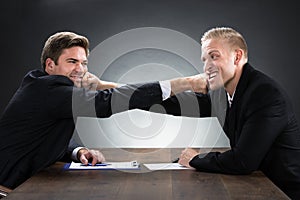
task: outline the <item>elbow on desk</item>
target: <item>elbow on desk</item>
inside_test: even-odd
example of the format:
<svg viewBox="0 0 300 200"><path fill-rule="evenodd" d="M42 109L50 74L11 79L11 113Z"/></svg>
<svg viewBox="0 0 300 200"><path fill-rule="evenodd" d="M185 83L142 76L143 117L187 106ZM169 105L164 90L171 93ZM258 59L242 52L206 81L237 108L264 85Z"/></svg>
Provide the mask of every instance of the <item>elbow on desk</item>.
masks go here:
<svg viewBox="0 0 300 200"><path fill-rule="evenodd" d="M230 162L222 162L219 160L215 159L209 160L211 159L203 159L195 157L190 163L190 165L196 169L198 171L206 172L219 173L234 175L248 175L252 173L257 170L258 170L258 166L256 165L250 164L246 164L241 161L233 163L232 161Z"/></svg>
<svg viewBox="0 0 300 200"><path fill-rule="evenodd" d="M252 173L257 170L258 170L258 166L257 165L249 164L248 165L241 162L239 163L241 164L237 165L237 166L234 170L236 175L248 175Z"/></svg>
<svg viewBox="0 0 300 200"><path fill-rule="evenodd" d="M236 175L248 175L254 172L255 171L257 170L251 169L239 169L237 170L236 171Z"/></svg>

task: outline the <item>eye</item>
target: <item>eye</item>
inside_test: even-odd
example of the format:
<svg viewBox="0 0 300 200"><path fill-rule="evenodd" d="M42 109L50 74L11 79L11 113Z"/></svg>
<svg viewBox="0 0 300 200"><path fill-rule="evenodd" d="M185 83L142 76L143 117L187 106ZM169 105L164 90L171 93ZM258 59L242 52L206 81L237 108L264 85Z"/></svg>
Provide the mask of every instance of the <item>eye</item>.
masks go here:
<svg viewBox="0 0 300 200"><path fill-rule="evenodd" d="M82 62L82 66L87 67L88 63L86 62Z"/></svg>
<svg viewBox="0 0 300 200"><path fill-rule="evenodd" d="M214 53L209 56L212 58L210 59L215 60L219 58L219 55Z"/></svg>
<svg viewBox="0 0 300 200"><path fill-rule="evenodd" d="M76 64L77 61L75 60L69 60L69 63Z"/></svg>

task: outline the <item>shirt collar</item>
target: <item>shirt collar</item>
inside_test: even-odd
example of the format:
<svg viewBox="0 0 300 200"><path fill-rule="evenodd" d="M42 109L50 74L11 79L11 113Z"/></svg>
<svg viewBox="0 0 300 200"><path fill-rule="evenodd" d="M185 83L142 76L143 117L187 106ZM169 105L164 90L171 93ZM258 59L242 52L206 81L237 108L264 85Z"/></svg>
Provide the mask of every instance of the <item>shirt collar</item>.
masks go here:
<svg viewBox="0 0 300 200"><path fill-rule="evenodd" d="M230 96L230 95L227 91L226 94L227 92L227 97L229 98L227 98L229 105L229 107L231 107L235 93L235 91L234 91L232 96Z"/></svg>

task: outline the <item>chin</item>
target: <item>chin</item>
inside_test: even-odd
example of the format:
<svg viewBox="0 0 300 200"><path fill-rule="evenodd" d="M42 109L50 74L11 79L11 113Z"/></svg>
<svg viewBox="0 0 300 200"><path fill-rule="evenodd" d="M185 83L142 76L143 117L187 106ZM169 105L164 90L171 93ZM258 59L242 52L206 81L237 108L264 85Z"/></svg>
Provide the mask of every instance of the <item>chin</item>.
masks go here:
<svg viewBox="0 0 300 200"><path fill-rule="evenodd" d="M211 85L209 86L209 90L216 90L217 88L215 86Z"/></svg>
<svg viewBox="0 0 300 200"><path fill-rule="evenodd" d="M209 85L209 89L212 90L217 90L221 88L222 87L224 86L222 85L217 84L213 83L215 84L212 83L210 84Z"/></svg>

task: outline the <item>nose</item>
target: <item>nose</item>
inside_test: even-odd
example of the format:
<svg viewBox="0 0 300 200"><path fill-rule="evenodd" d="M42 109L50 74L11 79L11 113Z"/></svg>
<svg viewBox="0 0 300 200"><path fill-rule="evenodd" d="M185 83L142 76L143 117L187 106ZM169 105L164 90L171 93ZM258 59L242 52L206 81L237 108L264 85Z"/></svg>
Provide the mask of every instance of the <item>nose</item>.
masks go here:
<svg viewBox="0 0 300 200"><path fill-rule="evenodd" d="M208 74L216 70L216 66L211 62L205 62L204 65L204 71L207 75Z"/></svg>
<svg viewBox="0 0 300 200"><path fill-rule="evenodd" d="M207 62L205 62L203 68L203 70L206 74L209 73L209 68L210 68Z"/></svg>
<svg viewBox="0 0 300 200"><path fill-rule="evenodd" d="M78 72L84 72L85 66L86 65L81 64L83 63L78 62L75 67L75 71Z"/></svg>

